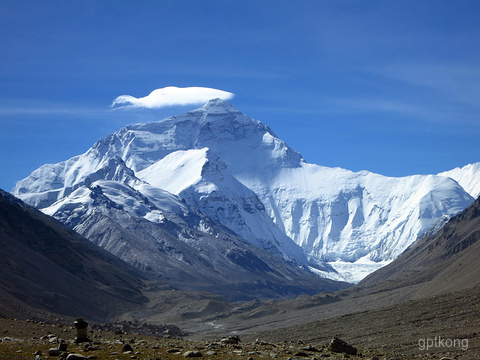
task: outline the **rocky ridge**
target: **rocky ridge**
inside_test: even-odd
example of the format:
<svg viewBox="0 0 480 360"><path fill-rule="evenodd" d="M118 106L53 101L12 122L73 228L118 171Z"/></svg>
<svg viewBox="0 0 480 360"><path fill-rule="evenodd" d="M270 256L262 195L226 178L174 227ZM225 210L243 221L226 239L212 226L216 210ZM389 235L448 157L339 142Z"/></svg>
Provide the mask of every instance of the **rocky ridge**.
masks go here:
<svg viewBox="0 0 480 360"><path fill-rule="evenodd" d="M0 314L16 316L39 313L46 317L50 313L70 315L80 312L93 319L102 320L127 311L145 303L148 299L142 294L145 277L136 269L76 233L58 221L25 204L11 195L0 189Z"/></svg>
<svg viewBox="0 0 480 360"><path fill-rule="evenodd" d="M0 281L9 298L23 296L37 305L43 301L35 301L33 296L24 296L36 291L54 299L44 301L47 307L60 301L64 305L50 310L73 311L74 304L82 309L82 300L74 300L75 288L84 289L103 281L100 285L108 291L115 292L124 289L127 302L140 298L146 279L150 277L163 292L168 293L176 290L209 292L219 294L232 301L249 300L256 298L287 297L348 287L350 285L321 278L272 254L261 248L252 245L228 229L190 208L176 196L145 184L143 194L127 185L110 180L97 180L92 184L79 186L68 199L58 202L55 206L63 210L57 212L58 217L65 224L79 230L88 237L88 241L64 225L23 203L9 194L1 192L0 205L0 232L5 230L6 236L0 237L3 246L0 253L6 260L1 265L4 269L0 276ZM107 265L94 271L87 267L93 274L89 274L78 283L59 276L69 270L65 276L78 277L92 258L103 264L96 252L102 253L113 263L123 264L131 273L117 273L113 266ZM121 280L136 282L135 294L128 292ZM84 242L82 250L88 256L84 263L78 260L85 258L72 243ZM123 204L118 198L123 199L126 191L131 212L124 211ZM38 250L46 248L51 259L47 262ZM90 303L100 301L101 295L97 294ZM24 250L26 240L32 249ZM106 307L115 302L105 301ZM150 220L140 216L146 213ZM89 276L95 279L88 284ZM52 283L55 273L58 279ZM112 273L104 274L109 268ZM57 292L63 296L54 296Z"/></svg>

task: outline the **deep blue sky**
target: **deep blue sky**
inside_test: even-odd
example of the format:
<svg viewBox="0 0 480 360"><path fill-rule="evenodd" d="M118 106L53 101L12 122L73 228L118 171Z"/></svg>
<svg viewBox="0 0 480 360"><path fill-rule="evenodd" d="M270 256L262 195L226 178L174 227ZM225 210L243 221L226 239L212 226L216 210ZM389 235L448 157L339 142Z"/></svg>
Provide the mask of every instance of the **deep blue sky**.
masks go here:
<svg viewBox="0 0 480 360"><path fill-rule="evenodd" d="M230 102L244 113L269 125L277 135L302 154L307 161L327 166L337 166L356 171L367 170L390 176L433 173L480 161L480 1L342 1L203 0L139 1L78 1L4 1L0 2L0 187L10 191L16 182L44 163L55 163L85 152L95 141L128 124L159 119L197 107L174 107L157 110L110 111L109 105L119 95L145 96L155 89L170 86L204 86L232 92L236 96Z"/></svg>

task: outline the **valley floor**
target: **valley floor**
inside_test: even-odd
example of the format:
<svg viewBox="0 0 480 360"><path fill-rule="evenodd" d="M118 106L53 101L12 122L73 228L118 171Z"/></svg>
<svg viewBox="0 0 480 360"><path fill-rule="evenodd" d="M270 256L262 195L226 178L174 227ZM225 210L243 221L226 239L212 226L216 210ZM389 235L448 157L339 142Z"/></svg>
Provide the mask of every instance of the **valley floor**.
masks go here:
<svg viewBox="0 0 480 360"><path fill-rule="evenodd" d="M375 354L379 359L401 358L464 359L480 359L480 287L476 286L470 289L424 299L407 301L400 304L379 309L364 311L318 321L302 325L293 326L273 331L267 331L254 335L270 341L292 341L299 338L308 343L325 343L329 341L333 334L364 350L365 353Z"/></svg>
<svg viewBox="0 0 480 360"><path fill-rule="evenodd" d="M94 325L88 332L93 344L74 344L74 328L63 321L49 323L0 318L0 360L27 359L55 359L59 357L48 356L49 349L58 347L58 340L63 338L68 345L68 352L80 354L86 358L95 359L143 360L148 359L183 359L194 355L209 359L346 359L461 359L480 359L480 288L476 288L427 299L408 301L399 305L341 316L310 323L257 334L243 334L238 344L221 341L221 335L217 339L203 340L189 340L185 338L174 338L160 333L154 336L123 332L105 331ZM357 356L329 351L328 344L335 335L359 349ZM133 348L129 351L123 348L127 344Z"/></svg>

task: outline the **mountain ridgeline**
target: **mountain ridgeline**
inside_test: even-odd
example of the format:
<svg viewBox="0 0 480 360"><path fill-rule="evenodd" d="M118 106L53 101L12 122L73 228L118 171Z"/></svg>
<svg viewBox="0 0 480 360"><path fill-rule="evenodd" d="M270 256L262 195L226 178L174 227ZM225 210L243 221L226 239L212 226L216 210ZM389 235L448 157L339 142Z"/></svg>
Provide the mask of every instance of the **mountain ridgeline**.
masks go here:
<svg viewBox="0 0 480 360"><path fill-rule="evenodd" d="M222 292L225 284L235 284L235 299L251 291L264 295L288 295L342 287L341 283L313 280L311 271L328 278L355 282L396 258L421 236L435 226L466 208L475 199L458 182L446 175L418 175L399 178L386 177L366 171L356 172L306 163L300 154L276 136L268 126L243 114L225 101L214 99L195 111L156 122L128 126L94 144L87 152L60 163L44 165L16 185L12 194L76 230L90 240L138 268L167 279L181 288ZM475 171L464 179L468 183L479 174Z"/></svg>
<svg viewBox="0 0 480 360"><path fill-rule="evenodd" d="M365 278L359 285L369 289L376 288L384 290L392 287L392 283L396 287L409 286L417 289L410 297L415 298L422 298L467 289L480 283L480 269L477 262L480 257L480 197L475 202L462 212L449 220L442 229L433 235L427 236L416 242L392 263Z"/></svg>

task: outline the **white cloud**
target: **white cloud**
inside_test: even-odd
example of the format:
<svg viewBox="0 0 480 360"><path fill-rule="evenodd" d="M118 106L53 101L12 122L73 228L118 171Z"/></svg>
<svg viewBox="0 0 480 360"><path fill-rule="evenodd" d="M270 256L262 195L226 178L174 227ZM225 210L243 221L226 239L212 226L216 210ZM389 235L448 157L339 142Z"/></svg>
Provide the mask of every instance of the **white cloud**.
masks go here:
<svg viewBox="0 0 480 360"><path fill-rule="evenodd" d="M113 102L111 106L117 109L120 108L146 108L151 109L179 105L186 105L201 104L215 98L219 98L224 100L228 100L234 97L233 93L215 89L203 87L190 87L180 88L171 86L154 90L147 96L141 98L137 98L129 95L122 95L117 97Z"/></svg>

